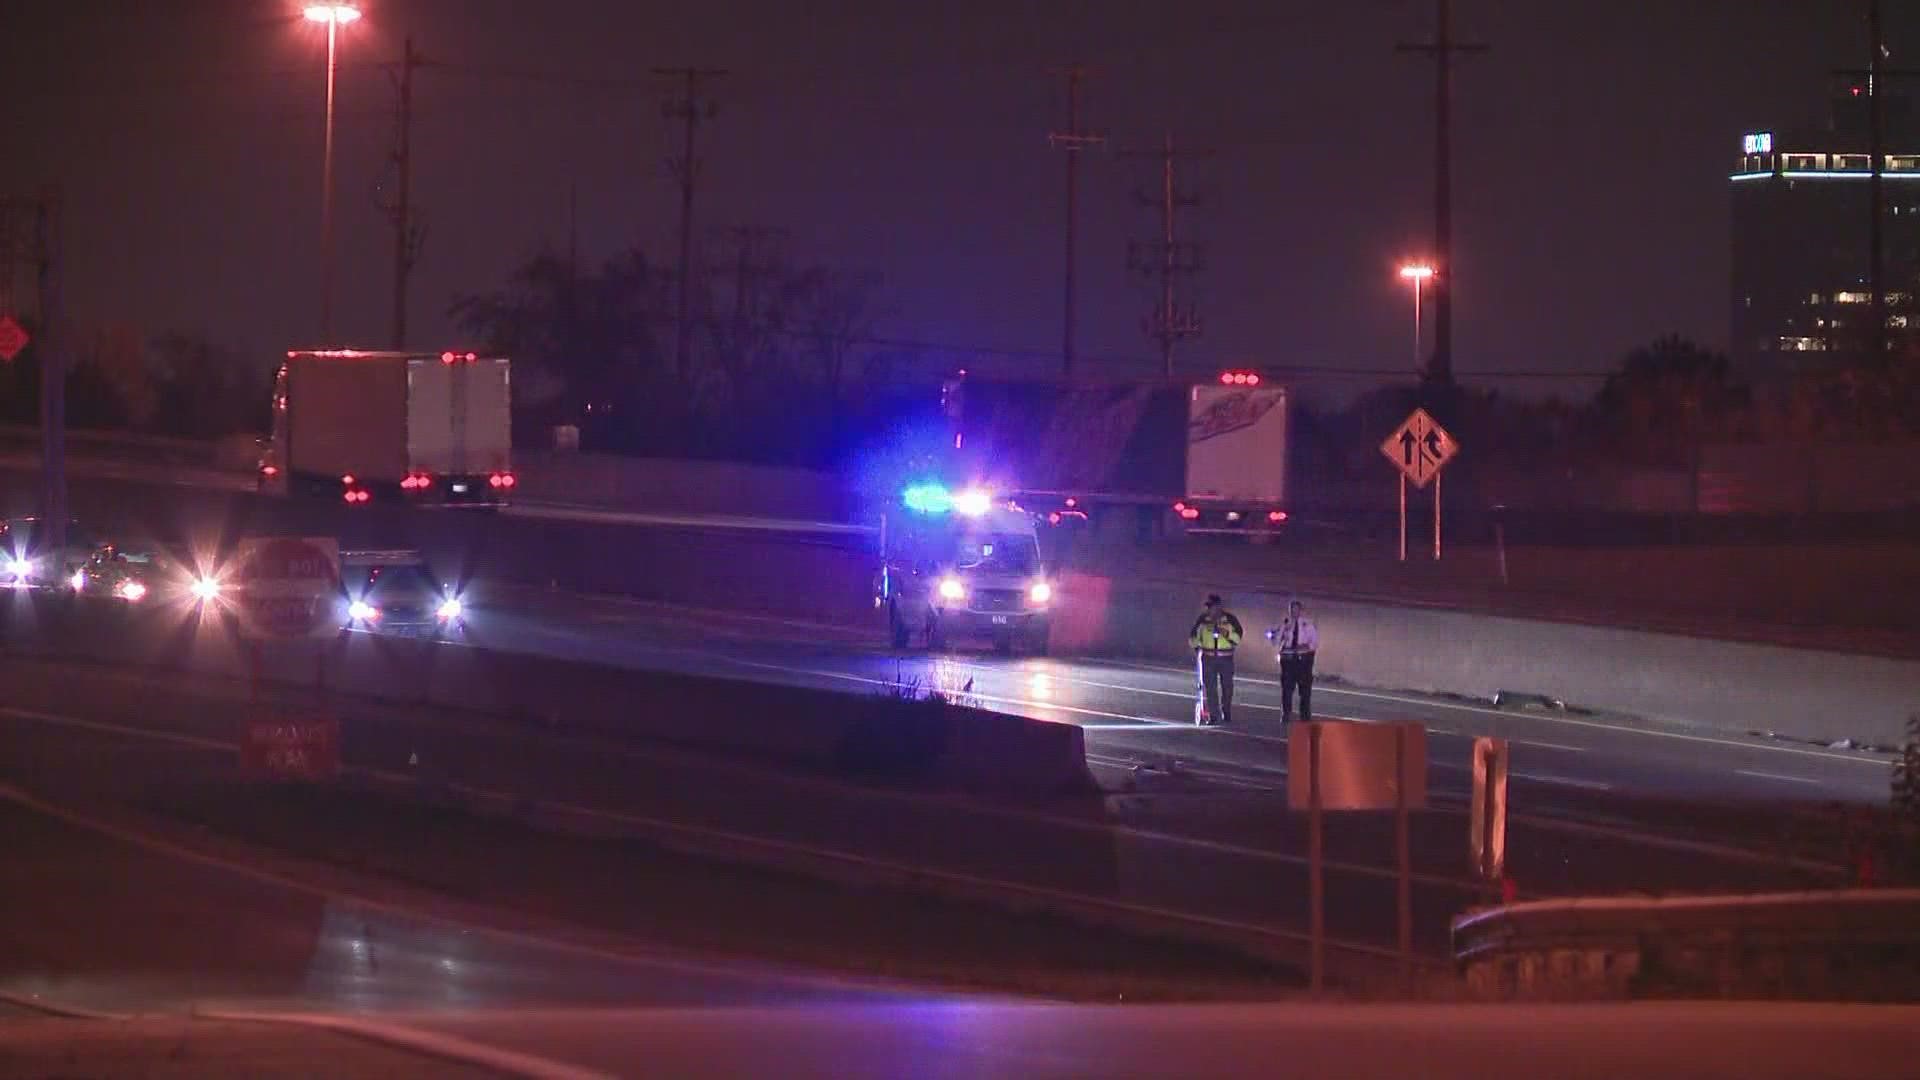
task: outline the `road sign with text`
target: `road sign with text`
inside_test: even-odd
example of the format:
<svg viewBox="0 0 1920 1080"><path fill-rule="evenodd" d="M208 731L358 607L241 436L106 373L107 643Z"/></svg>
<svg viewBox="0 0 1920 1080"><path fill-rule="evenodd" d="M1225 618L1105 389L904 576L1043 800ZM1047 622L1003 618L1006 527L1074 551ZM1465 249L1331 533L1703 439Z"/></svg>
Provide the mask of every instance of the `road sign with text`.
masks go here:
<svg viewBox="0 0 1920 1080"><path fill-rule="evenodd" d="M251 638L280 640L332 635L339 631L340 576L338 542L331 538L278 537L243 540L236 559L236 603L244 633Z"/></svg>
<svg viewBox="0 0 1920 1080"><path fill-rule="evenodd" d="M30 342L30 336L12 316L0 316L0 361L12 362Z"/></svg>
<svg viewBox="0 0 1920 1080"><path fill-rule="evenodd" d="M1424 488L1458 452L1459 444L1423 409L1417 408L1382 445L1380 450L1415 488Z"/></svg>
<svg viewBox="0 0 1920 1080"><path fill-rule="evenodd" d="M243 775L254 778L315 781L334 778L340 771L339 726L337 719L323 716L278 716L261 719L250 719L243 728L240 759Z"/></svg>

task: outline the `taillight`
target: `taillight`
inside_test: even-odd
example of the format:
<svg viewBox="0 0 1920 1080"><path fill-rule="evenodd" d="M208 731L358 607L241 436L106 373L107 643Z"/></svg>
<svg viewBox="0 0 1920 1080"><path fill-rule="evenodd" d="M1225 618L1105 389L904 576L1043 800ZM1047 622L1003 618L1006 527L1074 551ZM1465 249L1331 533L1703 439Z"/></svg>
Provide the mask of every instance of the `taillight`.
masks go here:
<svg viewBox="0 0 1920 1080"><path fill-rule="evenodd" d="M503 487L503 480L501 474L494 474L489 477L489 485L497 489Z"/></svg>
<svg viewBox="0 0 1920 1080"><path fill-rule="evenodd" d="M1284 522L1288 519L1288 514L1283 511L1276 510L1268 512L1267 519L1270 523L1277 524Z"/></svg>
<svg viewBox="0 0 1920 1080"><path fill-rule="evenodd" d="M353 485L356 481L354 474L343 474L341 477L341 481L343 485Z"/></svg>
<svg viewBox="0 0 1920 1080"><path fill-rule="evenodd" d="M1173 506L1174 511L1180 514L1184 514L1187 508L1184 502L1176 502Z"/></svg>
<svg viewBox="0 0 1920 1080"><path fill-rule="evenodd" d="M1180 516L1185 520L1192 520L1196 519L1200 516L1200 512L1197 508L1187 507L1180 510Z"/></svg>
<svg viewBox="0 0 1920 1080"><path fill-rule="evenodd" d="M371 501L371 493L364 490L351 490L344 493L343 499L350 504L363 504Z"/></svg>
<svg viewBox="0 0 1920 1080"><path fill-rule="evenodd" d="M261 467L262 475L271 476L277 475L278 471L276 466L269 464Z"/></svg>
<svg viewBox="0 0 1920 1080"><path fill-rule="evenodd" d="M432 483L431 476L424 474L410 474L402 480L401 485L404 490L424 490L430 487Z"/></svg>
<svg viewBox="0 0 1920 1080"><path fill-rule="evenodd" d="M513 488L518 481L512 473L494 473L489 476L488 484L496 489Z"/></svg>

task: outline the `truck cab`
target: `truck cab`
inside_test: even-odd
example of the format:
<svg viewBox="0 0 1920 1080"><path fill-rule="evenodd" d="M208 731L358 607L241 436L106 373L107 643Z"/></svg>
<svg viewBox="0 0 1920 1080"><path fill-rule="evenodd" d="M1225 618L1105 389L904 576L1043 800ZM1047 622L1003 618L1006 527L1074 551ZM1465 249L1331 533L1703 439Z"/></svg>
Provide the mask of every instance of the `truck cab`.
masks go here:
<svg viewBox="0 0 1920 1080"><path fill-rule="evenodd" d="M1013 504L978 489L951 493L936 484L909 487L897 508L883 517L881 532L881 566L876 583L876 607L886 613L891 641L896 648L908 648L917 633L932 650L957 640L988 640L1003 654L1022 649L1039 654L1046 652L1055 590L1043 561L1032 515Z"/></svg>

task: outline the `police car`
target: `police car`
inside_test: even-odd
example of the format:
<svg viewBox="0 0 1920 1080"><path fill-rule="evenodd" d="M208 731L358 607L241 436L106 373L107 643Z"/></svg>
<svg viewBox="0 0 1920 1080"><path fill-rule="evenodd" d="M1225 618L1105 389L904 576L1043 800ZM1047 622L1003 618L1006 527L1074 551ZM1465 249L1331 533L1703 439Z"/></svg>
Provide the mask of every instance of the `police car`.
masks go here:
<svg viewBox="0 0 1920 1080"><path fill-rule="evenodd" d="M952 492L937 484L920 484L905 490L898 512L885 516L881 528L882 566L876 582L876 606L886 612L891 641L896 648L907 648L917 634L934 650L959 639L988 639L1002 653L1022 648L1035 653L1046 652L1055 592L1044 567L1033 518L1014 504L977 489Z"/></svg>
<svg viewBox="0 0 1920 1080"><path fill-rule="evenodd" d="M341 614L343 631L423 637L458 637L464 634L466 611L459 593L438 580L420 552L411 550L344 551L341 553Z"/></svg>

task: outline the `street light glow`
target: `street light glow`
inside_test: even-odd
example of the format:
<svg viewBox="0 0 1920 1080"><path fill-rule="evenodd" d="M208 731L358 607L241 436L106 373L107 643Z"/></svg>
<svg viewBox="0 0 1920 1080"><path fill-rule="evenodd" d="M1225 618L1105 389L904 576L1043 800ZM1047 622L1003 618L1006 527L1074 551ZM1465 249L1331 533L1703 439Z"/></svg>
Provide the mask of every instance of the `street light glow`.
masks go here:
<svg viewBox="0 0 1920 1080"><path fill-rule="evenodd" d="M305 20L312 22L343 25L358 20L362 14L358 8L348 4L320 4L306 7L304 11Z"/></svg>
<svg viewBox="0 0 1920 1080"><path fill-rule="evenodd" d="M1399 267L1399 275L1405 279L1421 281L1431 278L1434 274L1434 269L1430 265L1418 264L1410 264Z"/></svg>

